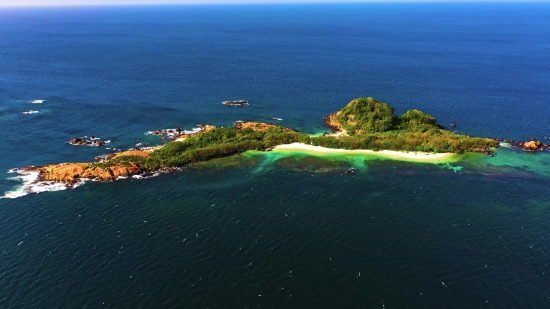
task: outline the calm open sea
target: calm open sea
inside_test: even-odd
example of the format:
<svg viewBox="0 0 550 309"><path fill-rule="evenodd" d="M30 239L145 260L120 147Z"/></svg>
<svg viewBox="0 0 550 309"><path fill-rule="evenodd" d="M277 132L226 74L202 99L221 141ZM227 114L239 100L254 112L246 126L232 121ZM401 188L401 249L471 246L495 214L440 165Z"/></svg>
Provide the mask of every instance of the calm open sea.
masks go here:
<svg viewBox="0 0 550 309"><path fill-rule="evenodd" d="M273 153L244 155L145 180L127 179L108 184L91 182L75 189L0 199L0 308L550 308L550 153L529 154L500 148L494 158L469 156L453 164L424 164L350 157L311 157L300 155L280 158ZM150 145L162 143L157 137L144 135L147 130L178 127L189 130L199 123L228 126L235 120L275 121L311 134L325 131L321 118L339 109L354 97L371 96L394 105L398 114L415 107L436 117L444 125L455 123L460 134L525 139L550 137L550 3L406 4L339 4L50 8L0 9L0 197L20 194L22 181L6 171L14 167L72 161L89 161L107 149L68 146L70 138L93 135L111 141L110 147L126 149L140 142ZM221 100L249 99L251 106L243 108L222 107ZM352 165L360 168L354 176L342 176L342 172Z"/></svg>

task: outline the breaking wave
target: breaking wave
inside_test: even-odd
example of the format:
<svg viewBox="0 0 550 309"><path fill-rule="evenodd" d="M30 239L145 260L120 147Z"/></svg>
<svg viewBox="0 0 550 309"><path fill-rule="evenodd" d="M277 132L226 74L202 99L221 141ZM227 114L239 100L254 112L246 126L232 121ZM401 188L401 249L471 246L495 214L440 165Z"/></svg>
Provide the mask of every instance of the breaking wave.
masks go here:
<svg viewBox="0 0 550 309"><path fill-rule="evenodd" d="M64 190L68 188L68 186L62 183L55 182L49 181L37 181L39 174L38 172L32 172L24 171L16 169L13 169L8 172L11 173L18 173L19 175L8 179L19 181L22 184L13 190L4 193L0 198L17 198L33 193L38 193L52 191L59 191ZM72 186L72 188L79 186L81 183Z"/></svg>

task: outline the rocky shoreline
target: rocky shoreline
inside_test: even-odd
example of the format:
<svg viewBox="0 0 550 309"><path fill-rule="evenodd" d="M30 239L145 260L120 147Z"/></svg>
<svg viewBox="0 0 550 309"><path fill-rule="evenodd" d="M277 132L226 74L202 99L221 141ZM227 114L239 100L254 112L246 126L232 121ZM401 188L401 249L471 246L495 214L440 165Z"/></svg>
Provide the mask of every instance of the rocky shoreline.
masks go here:
<svg viewBox="0 0 550 309"><path fill-rule="evenodd" d="M23 172L39 172L36 182L47 181L61 182L69 186L72 186L84 180L109 181L113 181L117 179L131 176L139 174L143 172L138 166L132 163L128 166L124 166L118 165L104 168L92 167L90 163L63 163L59 164L54 164L37 167L38 166L31 166L18 169Z"/></svg>
<svg viewBox="0 0 550 309"><path fill-rule="evenodd" d="M152 170L146 170L141 168L136 164L132 162L105 167L99 167L96 163L108 162L119 157L128 156L134 156L147 157L153 151L162 147L162 146L145 149L132 149L125 151L112 153L101 155L95 157L95 163L71 163L49 164L41 166L29 166L13 170L21 174L30 173L39 173L34 183L47 182L52 182L61 183L69 187L76 186L84 180L89 180L107 182L130 177L141 178L146 178L157 174L168 173L180 170L179 168L173 167L163 167ZM166 129L150 131L149 134L162 136L163 140L181 141L189 137L215 129L215 126L199 124L196 129L189 131L184 131L179 128L175 129ZM246 122L238 121L234 123L234 127L240 130L248 128L259 131L265 131L278 125L258 122ZM100 146L106 144L98 139L92 136L90 141L83 138L73 138L69 143L73 145L79 145ZM294 132L294 130L284 127L283 132Z"/></svg>
<svg viewBox="0 0 550 309"><path fill-rule="evenodd" d="M35 173L39 173L34 183L49 182L61 183L69 187L73 187L79 184L83 181L90 180L94 181L109 182L130 177L142 179L162 174L179 171L181 169L174 167L164 167L154 170L142 170L135 164L131 162L128 166L118 165L104 168L94 167L89 163L63 163L40 166L30 166L13 170L20 174Z"/></svg>

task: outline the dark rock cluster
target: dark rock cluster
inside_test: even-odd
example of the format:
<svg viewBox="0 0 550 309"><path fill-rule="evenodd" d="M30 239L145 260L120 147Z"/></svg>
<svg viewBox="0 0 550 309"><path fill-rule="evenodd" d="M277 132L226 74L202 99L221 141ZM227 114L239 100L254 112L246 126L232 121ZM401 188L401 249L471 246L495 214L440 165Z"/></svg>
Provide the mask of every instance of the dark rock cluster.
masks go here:
<svg viewBox="0 0 550 309"><path fill-rule="evenodd" d="M101 146L105 145L106 143L97 139L92 138L92 140L88 140L81 138L74 138L69 141L69 144L74 145L94 146L98 147Z"/></svg>

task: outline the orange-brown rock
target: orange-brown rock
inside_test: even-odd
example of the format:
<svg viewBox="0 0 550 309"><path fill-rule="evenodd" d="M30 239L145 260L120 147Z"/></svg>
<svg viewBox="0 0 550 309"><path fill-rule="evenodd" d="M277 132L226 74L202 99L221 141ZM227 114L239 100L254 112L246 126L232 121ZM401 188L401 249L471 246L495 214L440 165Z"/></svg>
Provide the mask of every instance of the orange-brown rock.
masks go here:
<svg viewBox="0 0 550 309"><path fill-rule="evenodd" d="M131 162L129 166L118 165L104 168L94 167L89 163L64 163L58 164L46 165L42 167L29 167L24 169L28 171L38 171L39 175L38 179L41 181L50 181L61 182L69 184L76 184L81 178L103 181L110 181L115 180L119 177L126 177L138 174L142 172L140 168Z"/></svg>
<svg viewBox="0 0 550 309"><path fill-rule="evenodd" d="M144 150L129 150L121 152L110 154L108 155L110 160L121 156L139 156L146 157L155 149L148 149Z"/></svg>
<svg viewBox="0 0 550 309"><path fill-rule="evenodd" d="M263 132L271 128L275 128L279 126L277 125L268 123L258 122L243 122L239 121L234 123L234 128L240 130L249 128L255 131ZM295 132L294 130L287 128L283 128L283 132Z"/></svg>
<svg viewBox="0 0 550 309"><path fill-rule="evenodd" d="M523 143L522 148L528 151L534 151L538 150L538 149L541 144L539 141L532 140L532 141L527 142Z"/></svg>
<svg viewBox="0 0 550 309"><path fill-rule="evenodd" d="M340 113L338 112L334 113L333 113L328 116L324 118L325 124L333 130L333 133L344 131L340 124L335 120L335 117Z"/></svg>

